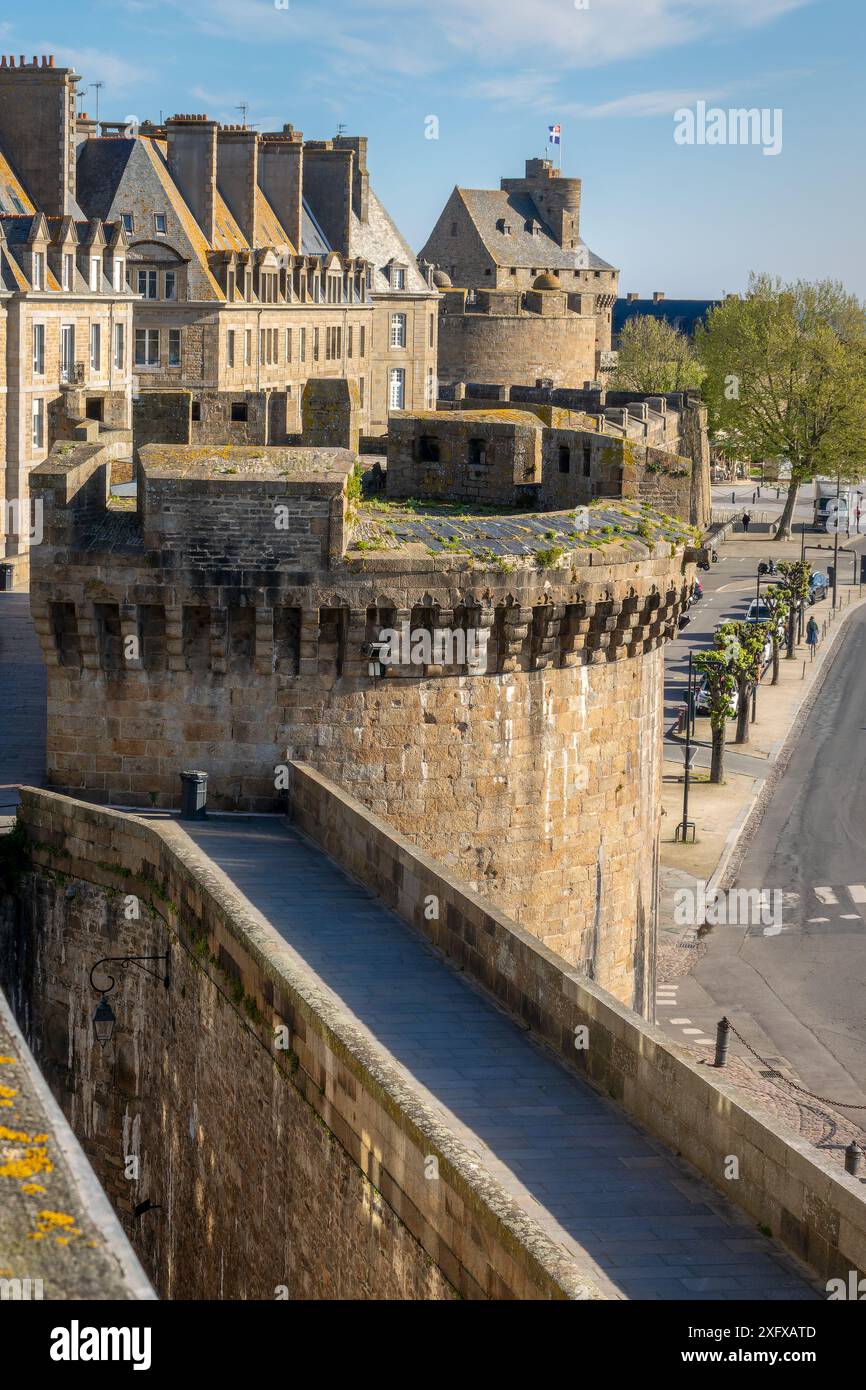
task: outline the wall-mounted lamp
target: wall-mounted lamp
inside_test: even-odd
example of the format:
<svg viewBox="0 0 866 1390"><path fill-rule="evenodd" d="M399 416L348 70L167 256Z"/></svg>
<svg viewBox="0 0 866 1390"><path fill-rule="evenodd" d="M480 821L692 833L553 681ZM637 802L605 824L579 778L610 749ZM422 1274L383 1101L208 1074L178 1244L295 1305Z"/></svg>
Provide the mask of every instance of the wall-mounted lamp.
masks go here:
<svg viewBox="0 0 866 1390"><path fill-rule="evenodd" d="M97 986L94 980L94 974L101 967L109 963L114 963L126 970L131 964L136 966L157 979L161 979L165 988L169 989L169 952L163 955L143 956L103 957L95 963L90 972L90 985L100 996L100 1000L94 1012L92 1021L96 1038L101 1047L105 1047L113 1036L116 1017L106 997L114 988L116 983L115 977L107 971L102 972L110 982L106 987ZM164 973L160 974L143 963L157 961L164 964Z"/></svg>

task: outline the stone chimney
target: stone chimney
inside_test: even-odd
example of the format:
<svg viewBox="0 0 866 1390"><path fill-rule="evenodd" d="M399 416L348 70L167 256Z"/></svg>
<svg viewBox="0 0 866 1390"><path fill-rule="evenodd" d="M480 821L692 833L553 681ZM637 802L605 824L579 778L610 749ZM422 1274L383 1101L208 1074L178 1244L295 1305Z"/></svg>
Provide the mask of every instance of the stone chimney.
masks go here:
<svg viewBox="0 0 866 1390"><path fill-rule="evenodd" d="M353 203L353 184L354 148L343 146L336 149L334 141L309 141L304 143L304 166L303 177L304 195L311 207L331 247L345 257L351 256L351 215Z"/></svg>
<svg viewBox="0 0 866 1390"><path fill-rule="evenodd" d="M295 131L291 125L285 125L282 132L262 134L259 148L258 166L260 187L290 239L296 252L300 253L302 233L303 138L301 132Z"/></svg>
<svg viewBox="0 0 866 1390"><path fill-rule="evenodd" d="M664 301L665 297L665 292L655 291L653 294L653 303L660 303Z"/></svg>
<svg viewBox="0 0 866 1390"><path fill-rule="evenodd" d="M369 219L369 176L367 166L367 137L359 136L338 136L333 140L334 147L342 149L349 148L354 152L352 191L352 208L361 223L366 224Z"/></svg>
<svg viewBox="0 0 866 1390"><path fill-rule="evenodd" d="M626 297L628 303L633 303L638 301L639 297L639 292L628 292Z"/></svg>
<svg viewBox="0 0 866 1390"><path fill-rule="evenodd" d="M260 137L257 131L244 126L224 126L219 128L217 140L217 182L220 191L249 245L256 246L256 219L258 195L258 154Z"/></svg>
<svg viewBox="0 0 866 1390"><path fill-rule="evenodd" d="M169 168L183 196L209 244L213 244L216 234L217 122L209 120L206 115L175 115L166 122Z"/></svg>
<svg viewBox="0 0 866 1390"><path fill-rule="evenodd" d="M50 216L61 216L75 211L76 187L75 132L76 122L76 86L80 77L70 68L56 68L53 55L44 55L28 64L22 54L17 65L14 56L0 56L0 144L13 162L27 192L39 210Z"/></svg>

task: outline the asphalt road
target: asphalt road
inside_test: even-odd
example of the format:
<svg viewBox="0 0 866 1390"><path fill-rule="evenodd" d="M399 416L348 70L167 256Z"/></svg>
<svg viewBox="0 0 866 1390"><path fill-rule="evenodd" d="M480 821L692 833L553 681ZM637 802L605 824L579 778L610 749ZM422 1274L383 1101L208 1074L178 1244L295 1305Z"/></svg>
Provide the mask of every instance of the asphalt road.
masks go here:
<svg viewBox="0 0 866 1390"><path fill-rule="evenodd" d="M842 644L790 761L740 869L736 887L780 890L783 894L782 930L769 936L761 925L714 927L706 939L709 949L694 971L694 979L721 1012L752 1019L780 1055L789 1059L812 1090L829 1098L866 1103L866 675L866 611L851 617Z"/></svg>
<svg viewBox="0 0 866 1390"><path fill-rule="evenodd" d="M763 924L714 926L704 939L708 952L675 987L676 1009L693 1032L713 1036L717 1019L726 1013L754 1047L773 1064L788 1060L811 1091L832 1101L866 1104L866 610L849 618L839 649L786 770L741 865L735 887L782 893L781 927L767 932ZM713 627L725 617L741 615L754 593L754 566L745 560L721 559L706 576L706 598L692 609L693 622L667 651L666 711L674 717L684 695L688 647L706 647ZM728 750L727 766L766 775L767 762ZM866 1112L842 1111L866 1129ZM697 719L697 738L709 736ZM812 561L826 570L826 563L813 552Z"/></svg>

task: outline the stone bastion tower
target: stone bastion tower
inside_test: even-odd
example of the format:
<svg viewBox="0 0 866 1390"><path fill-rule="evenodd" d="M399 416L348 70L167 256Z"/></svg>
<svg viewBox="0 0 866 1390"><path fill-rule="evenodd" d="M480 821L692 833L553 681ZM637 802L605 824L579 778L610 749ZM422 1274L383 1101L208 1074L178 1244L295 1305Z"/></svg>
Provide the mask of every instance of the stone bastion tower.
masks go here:
<svg viewBox="0 0 866 1390"><path fill-rule="evenodd" d="M43 502L44 544L34 548L32 608L48 668L48 777L50 786L88 800L141 808L176 808L182 768L208 771L210 809L257 811L285 809L285 769L299 759L329 776L622 1001L646 1015L653 991L656 852L660 810L663 644L672 635L693 583L694 537L687 524L655 515L646 502L601 501L580 521L575 511L470 515L466 508L358 499L353 452L339 448L232 448L150 445L141 450L135 511L110 500L110 460L99 444L60 444L32 475L33 495ZM383 630L405 634L482 633L481 658L431 643L418 664L404 647L390 666L375 659Z"/></svg>

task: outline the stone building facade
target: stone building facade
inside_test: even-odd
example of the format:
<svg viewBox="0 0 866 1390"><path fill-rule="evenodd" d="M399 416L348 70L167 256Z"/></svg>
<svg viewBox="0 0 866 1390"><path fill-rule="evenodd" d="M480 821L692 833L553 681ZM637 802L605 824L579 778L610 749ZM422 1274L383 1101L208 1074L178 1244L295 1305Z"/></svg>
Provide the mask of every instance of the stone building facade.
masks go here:
<svg viewBox="0 0 866 1390"><path fill-rule="evenodd" d="M116 457L131 457L132 295L126 284L127 239L120 223L84 216L77 202L73 137L75 74L44 57L24 65L5 57L0 62L0 301L2 308L3 465L0 469L2 521L0 556L13 565L15 582L27 579L30 541L39 529L28 495L28 473L47 457L54 440L100 436L104 444L110 440Z"/></svg>
<svg viewBox="0 0 866 1390"><path fill-rule="evenodd" d="M501 291L517 297L518 304L532 314L532 306L519 301L544 276L567 298L567 313L593 319L594 357L587 372L582 354L574 361L575 373L552 384L576 386L596 375L611 347L611 317L618 290L619 271L591 251L580 236L581 179L565 178L547 159L528 159L523 178L502 178L500 190L454 189L420 254L421 260L436 266L435 282L443 289L453 286L473 291ZM532 384L537 377L554 378L558 370L557 350L586 329L556 332L549 324L545 371L534 370L543 346L543 327L533 334L523 329L527 345L524 356L519 332L514 329L506 344L516 356L508 359L512 380ZM443 380L489 379L489 374L459 367L461 346L467 351L467 364L480 336L488 333L494 342L486 357L494 361L501 324L483 321L460 334L455 320L440 371ZM491 300L480 306L481 312L497 316ZM500 314L517 315L500 300Z"/></svg>
<svg viewBox="0 0 866 1390"><path fill-rule="evenodd" d="M82 121L77 154L83 204L121 221L129 232L131 283L140 295L135 312L135 366L139 390L192 389L194 410L231 427L209 438L241 443L250 437L252 420L244 395L259 394L257 443L282 443L301 430L300 400L307 377L345 377L357 386L364 434L384 435L390 409L428 405L435 397L437 292L419 272L414 256L370 186L365 137L306 142L293 127L262 135L246 127L224 127L204 116L175 116L160 127L141 125L134 134L97 135Z"/></svg>
<svg viewBox="0 0 866 1390"><path fill-rule="evenodd" d="M209 772L211 806L272 811L284 804L280 771L294 758L319 768L622 999L645 1011L651 990L663 687L662 644L672 635L692 582L690 538L638 507L622 511L617 537L597 528L545 562L516 546L513 559L469 558L410 541L379 548L358 539L367 523L346 494L352 451L151 446L141 450L138 514L107 506L106 460L97 446L83 445L56 455L37 471L48 531L35 566L31 602L48 669L48 773L50 784L86 799L136 806L176 806L181 768L192 765ZM381 666L374 657L384 629L431 641L428 655ZM437 633L483 634L483 662L470 664L458 647L439 650ZM540 518L540 526L572 524L565 514Z"/></svg>

